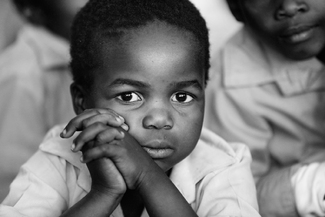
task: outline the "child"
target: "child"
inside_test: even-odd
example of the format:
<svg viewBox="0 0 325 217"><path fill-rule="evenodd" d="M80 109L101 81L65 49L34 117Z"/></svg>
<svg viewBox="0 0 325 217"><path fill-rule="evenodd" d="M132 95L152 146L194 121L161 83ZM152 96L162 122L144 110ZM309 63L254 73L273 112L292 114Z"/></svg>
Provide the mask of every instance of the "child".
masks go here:
<svg viewBox="0 0 325 217"><path fill-rule="evenodd" d="M216 63L220 70L214 71L206 91L207 99L205 122L206 126L229 141L237 141L246 143L250 148L253 159L252 170L256 183L261 216L325 216L324 198L325 194L325 189L321 183L325 182L324 171L325 147L324 110L325 84L324 52L325 40L325 1L321 0L278 0L228 0L229 6L236 18L244 23L244 28L237 33L224 47Z"/></svg>
<svg viewBox="0 0 325 217"><path fill-rule="evenodd" d="M0 156L0 201L2 201L9 192L9 186L17 174L22 164L35 153L38 148L38 144L42 141L48 130L57 124L66 122L73 117L73 109L68 95L71 82L71 77L69 71L69 46L66 41L52 34L44 28L35 26L26 21L17 9L12 0L0 0L0 121L0 145L1 149Z"/></svg>
<svg viewBox="0 0 325 217"><path fill-rule="evenodd" d="M78 14L73 25L71 43L72 69L74 82L71 86L72 100L77 117L71 120L65 128L57 127L50 132L38 151L22 168L21 172L11 186L11 191L0 208L0 216L135 216L245 216L249 217L258 216L253 177L250 172L250 161L248 149L240 144L233 144L233 150L226 142L207 130L201 130L203 120L205 96L204 90L209 64L209 51L208 32L204 20L194 6L187 0L90 0Z"/></svg>
<svg viewBox="0 0 325 217"><path fill-rule="evenodd" d="M70 39L70 30L73 19L75 15L80 8L85 5L88 0L35 0L13 0L18 7L22 13L31 23L44 26L50 30L57 35L68 40Z"/></svg>

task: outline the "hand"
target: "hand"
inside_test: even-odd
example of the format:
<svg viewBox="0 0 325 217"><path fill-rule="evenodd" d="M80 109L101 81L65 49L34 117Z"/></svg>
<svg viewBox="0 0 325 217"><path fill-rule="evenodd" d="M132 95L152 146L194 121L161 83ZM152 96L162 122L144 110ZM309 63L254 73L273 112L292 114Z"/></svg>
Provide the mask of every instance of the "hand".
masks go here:
<svg viewBox="0 0 325 217"><path fill-rule="evenodd" d="M85 162L90 162L96 159L105 158L105 157L111 159L116 167L122 175L129 189L136 189L140 185L142 181L148 174L153 172L164 173L148 154L144 151L140 144L127 132L122 129L119 130L124 134L123 139L113 141L105 144L93 147L84 152L83 157Z"/></svg>
<svg viewBox="0 0 325 217"><path fill-rule="evenodd" d="M94 146L95 141L99 142L101 129L111 129L111 131L115 131L115 133L111 134L111 139L106 140L104 142L111 141L115 138L119 139L123 137L117 130L111 127L122 127L128 131L128 126L124 122L125 119L112 110L108 109L92 109L90 110L86 110L81 114L71 120L65 128L61 135L62 138L69 138L77 131L84 131L78 135L74 141L74 144L72 148L74 152L80 151L84 152ZM114 196L118 196L126 191L126 185L121 175L111 160L106 158L100 159L87 163L87 166L90 172L92 179L92 191L99 193L105 193L114 194ZM99 140L94 138L98 136Z"/></svg>
<svg viewBox="0 0 325 217"><path fill-rule="evenodd" d="M120 120L120 116L111 110L105 109L93 109L91 110L87 110L69 122L61 136L67 138L73 135L77 131L83 131L74 139L74 144L73 151L83 151L83 162L88 163L92 161L104 158L108 158L113 161L114 164L123 177L129 189L133 189L137 187L141 181L149 172L156 171L163 172L142 148L134 138L121 127L128 129L126 125Z"/></svg>
<svg viewBox="0 0 325 217"><path fill-rule="evenodd" d="M106 126L116 127L114 128L120 127L127 131L128 127L124 122L124 118L116 113L115 111L108 109L90 109L85 111L71 120L65 128L61 134L61 138L68 138L72 136L76 131L83 131L76 138L73 145L71 149L76 152L76 151L80 151L84 144L92 140L97 140L97 142L101 142L101 136L100 132L106 129ZM116 129L111 131L115 131L110 134L112 140L115 138L120 140L123 136ZM108 138L105 138L106 143Z"/></svg>
<svg viewBox="0 0 325 217"><path fill-rule="evenodd" d="M105 194L109 196L113 196L115 198L120 199L126 191L127 187L125 182L122 176L114 164L110 159L106 158L101 158L87 163L87 166L90 172L92 180L92 185L91 189L92 192L96 192L98 194Z"/></svg>

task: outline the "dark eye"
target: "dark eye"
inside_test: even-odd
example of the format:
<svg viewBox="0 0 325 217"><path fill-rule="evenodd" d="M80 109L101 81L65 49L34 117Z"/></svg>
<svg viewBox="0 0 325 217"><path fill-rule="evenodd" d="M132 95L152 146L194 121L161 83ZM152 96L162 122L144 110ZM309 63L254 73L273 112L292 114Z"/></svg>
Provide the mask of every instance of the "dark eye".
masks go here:
<svg viewBox="0 0 325 217"><path fill-rule="evenodd" d="M186 93L178 92L180 93L176 93L171 97L171 101L176 102L183 103L187 103L191 102L194 98L188 94Z"/></svg>
<svg viewBox="0 0 325 217"><path fill-rule="evenodd" d="M117 95L117 99L118 99L125 102L132 102L141 101L142 99L137 93L131 92L125 92L127 93L123 93L118 96Z"/></svg>

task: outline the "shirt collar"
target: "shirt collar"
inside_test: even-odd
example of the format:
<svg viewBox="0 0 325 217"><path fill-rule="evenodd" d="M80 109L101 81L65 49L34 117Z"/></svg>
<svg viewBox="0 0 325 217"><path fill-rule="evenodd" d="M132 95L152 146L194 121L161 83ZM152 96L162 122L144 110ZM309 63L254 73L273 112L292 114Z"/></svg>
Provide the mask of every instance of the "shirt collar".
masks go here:
<svg viewBox="0 0 325 217"><path fill-rule="evenodd" d="M280 55L254 37L247 29L244 28L234 36L229 42L223 51L224 55L222 61L224 68L224 85L231 88L255 86L273 82L275 82L278 86L283 95L288 96L321 89L325 89L325 67L320 61L315 58L302 61L297 61L288 59L281 55Z"/></svg>
<svg viewBox="0 0 325 217"><path fill-rule="evenodd" d="M194 150L191 153L191 154L184 159L179 163L173 167L170 177L171 180L179 190L187 201L189 203L195 202L196 190L196 184L200 181L209 173L232 164L236 161L235 157L235 153L225 141L221 138L207 129L203 128L202 130L200 139Z"/></svg>

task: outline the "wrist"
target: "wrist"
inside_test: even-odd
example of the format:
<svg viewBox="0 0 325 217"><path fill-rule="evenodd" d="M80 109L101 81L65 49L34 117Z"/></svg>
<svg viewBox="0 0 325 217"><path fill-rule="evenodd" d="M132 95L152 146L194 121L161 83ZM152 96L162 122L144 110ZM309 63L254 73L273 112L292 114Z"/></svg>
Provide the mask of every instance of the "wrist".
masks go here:
<svg viewBox="0 0 325 217"><path fill-rule="evenodd" d="M120 201L122 198L125 192L125 190L123 191L118 191L115 189L109 189L105 187L97 186L92 186L91 190L89 193L89 195L93 198L104 200L108 199L111 200L115 200Z"/></svg>

